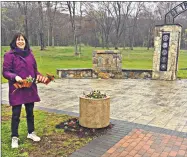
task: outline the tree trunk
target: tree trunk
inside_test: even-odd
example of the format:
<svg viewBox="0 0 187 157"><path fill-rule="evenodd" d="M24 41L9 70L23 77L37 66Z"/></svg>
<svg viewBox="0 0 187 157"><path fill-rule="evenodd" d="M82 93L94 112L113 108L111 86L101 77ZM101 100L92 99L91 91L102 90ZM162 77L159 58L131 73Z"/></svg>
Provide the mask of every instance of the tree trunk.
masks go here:
<svg viewBox="0 0 187 157"><path fill-rule="evenodd" d="M126 28L124 31L124 37L123 48L125 51L126 45Z"/></svg>
<svg viewBox="0 0 187 157"><path fill-rule="evenodd" d="M147 46L147 50L149 50L150 46L150 28L148 31L148 35Z"/></svg>
<svg viewBox="0 0 187 157"><path fill-rule="evenodd" d="M78 51L77 38L75 31L74 33L74 48L75 56L79 55L78 54Z"/></svg>
<svg viewBox="0 0 187 157"><path fill-rule="evenodd" d="M50 30L51 24L51 12L50 1L48 1L47 4L47 14L48 28L48 46L52 46L50 45L52 44L51 37L52 39Z"/></svg>
<svg viewBox="0 0 187 157"><path fill-rule="evenodd" d="M79 38L79 52L81 55L81 35Z"/></svg>
<svg viewBox="0 0 187 157"><path fill-rule="evenodd" d="M25 19L25 35L27 38L28 39L29 39L28 26L28 17L26 12Z"/></svg>
<svg viewBox="0 0 187 157"><path fill-rule="evenodd" d="M133 27L133 28L131 36L130 49L131 50L133 50L134 42L134 36L135 32L136 22L135 20Z"/></svg>
<svg viewBox="0 0 187 157"><path fill-rule="evenodd" d="M28 23L28 15L27 8L28 2L17 2L18 5L21 13L24 17L24 24L23 25L25 33L26 38L29 39Z"/></svg>
<svg viewBox="0 0 187 157"><path fill-rule="evenodd" d="M117 34L116 39L115 46L115 50L118 50L118 47L119 39Z"/></svg>
<svg viewBox="0 0 187 157"><path fill-rule="evenodd" d="M48 30L48 46L50 46L50 42L49 39L50 41L49 29Z"/></svg>
<svg viewBox="0 0 187 157"><path fill-rule="evenodd" d="M42 2L39 1L38 3L39 5L39 13L40 19L39 23L40 33L39 32L40 36L40 42L41 50L44 50L45 46L44 41L44 34L43 29L44 31L43 19L43 15Z"/></svg>
<svg viewBox="0 0 187 157"><path fill-rule="evenodd" d="M109 38L108 34L105 34L105 43L106 49L109 49L109 42L108 38Z"/></svg>
<svg viewBox="0 0 187 157"><path fill-rule="evenodd" d="M130 48L130 50L133 50L133 47L134 43L133 45L134 40L133 42L134 38L132 37Z"/></svg>
<svg viewBox="0 0 187 157"><path fill-rule="evenodd" d="M52 46L53 44L53 37L54 39L53 32L53 25L55 18L57 7L57 2L55 3L55 7L53 13L53 17L52 14L51 7L54 7L52 6L51 5L50 1L48 1L46 5L47 5L47 14L48 28L48 46Z"/></svg>
<svg viewBox="0 0 187 157"><path fill-rule="evenodd" d="M77 33L75 21L75 11L76 7L75 9L76 5L76 2L72 2L68 1L67 4L70 16L70 19L72 27L74 42L74 50L75 50L74 54L77 55L78 55L78 51L77 38Z"/></svg>
<svg viewBox="0 0 187 157"><path fill-rule="evenodd" d="M54 47L54 37L52 37L52 47Z"/></svg>
<svg viewBox="0 0 187 157"><path fill-rule="evenodd" d="M105 46L103 33L101 30L101 40L102 48L104 49Z"/></svg>

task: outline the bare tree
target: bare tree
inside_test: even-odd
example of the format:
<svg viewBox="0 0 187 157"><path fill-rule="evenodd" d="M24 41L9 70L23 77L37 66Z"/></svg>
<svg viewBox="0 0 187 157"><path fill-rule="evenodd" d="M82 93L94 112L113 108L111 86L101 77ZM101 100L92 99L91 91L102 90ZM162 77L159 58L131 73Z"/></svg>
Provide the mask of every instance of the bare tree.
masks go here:
<svg viewBox="0 0 187 157"><path fill-rule="evenodd" d="M31 46L35 45L39 46L40 44L40 38L38 34L39 32L39 30L35 28L38 28L40 19L39 18L38 3L39 2L33 2L31 3L30 4L28 8L28 12L29 20L28 22L29 26L29 32L31 32L33 33L30 33L29 38L30 47Z"/></svg>
<svg viewBox="0 0 187 157"><path fill-rule="evenodd" d="M115 36L114 45L115 49L118 49L119 43L120 38L123 32L124 31L125 31L127 26L126 25L129 15L130 11L131 2L113 2L112 5L112 10L111 10L108 8L111 13L112 16L114 21L114 26Z"/></svg>
<svg viewBox="0 0 187 157"><path fill-rule="evenodd" d="M24 1L22 2L17 2L18 5L21 13L24 17L24 23L25 35L28 39L29 38L29 34L28 21L28 3L30 2Z"/></svg>
<svg viewBox="0 0 187 157"><path fill-rule="evenodd" d="M119 39L123 31L124 23L122 23L122 3L124 2L113 2L112 7L113 5L114 13L115 14L114 16L112 12L111 14L113 15L114 22L116 35L116 39L114 43L115 49L119 49L118 48Z"/></svg>
<svg viewBox="0 0 187 157"><path fill-rule="evenodd" d="M2 43L6 44L7 39L8 27L7 29L6 24L7 22L11 22L14 21L5 14L9 11L5 8L1 8L1 14L2 20L1 18L2 22L1 20L2 26L1 24L2 31L1 31L3 39L2 37Z"/></svg>
<svg viewBox="0 0 187 157"><path fill-rule="evenodd" d="M129 27L129 20L133 10L132 3L133 2L124 2L123 9L123 17L124 23L123 32L123 36L122 40L123 38L123 44L122 42L124 49L125 49L127 37L127 30Z"/></svg>
<svg viewBox="0 0 187 157"><path fill-rule="evenodd" d="M156 8L155 15L157 15L157 17L160 21L161 19L161 23L164 23L165 15L167 12L168 12L178 4L176 3L180 3L178 2L171 2L167 1L169 2L157 2L156 4Z"/></svg>
<svg viewBox="0 0 187 157"><path fill-rule="evenodd" d="M42 2L40 1L38 2L39 8L39 15L40 19L39 24L39 28L40 40L40 45L41 43L40 47L41 45L41 50L44 50L45 46L44 39L44 31L43 16L43 11Z"/></svg>
<svg viewBox="0 0 187 157"><path fill-rule="evenodd" d="M153 9L148 9L150 8L154 8L155 3L154 5L154 3L150 4L146 3L143 7L144 9L140 16L141 18L146 20L147 22L145 28L146 28L145 31L146 32L144 36L146 37L146 42L143 43L146 43L147 49L148 51L153 42L154 28L156 20L154 12L156 11Z"/></svg>
<svg viewBox="0 0 187 157"><path fill-rule="evenodd" d="M19 31L20 32L24 32L24 30L25 30L23 26L24 26L24 17L21 13L16 2L1 2L2 20L1 18L2 34L1 38L2 40L2 45L9 45L10 41L15 33Z"/></svg>
<svg viewBox="0 0 187 157"><path fill-rule="evenodd" d="M187 29L185 29L185 32L183 37L184 43L184 48L187 49Z"/></svg>
<svg viewBox="0 0 187 157"><path fill-rule="evenodd" d="M81 2L79 2L79 7L80 5L79 10L80 14L79 27L79 35L78 33L79 39L79 52L81 55L81 51L82 37L82 31L83 33L82 26L83 12L82 6L83 8L83 3Z"/></svg>
<svg viewBox="0 0 187 157"><path fill-rule="evenodd" d="M103 47L109 48L109 36L112 30L112 25L113 21L111 17L111 12L109 8L111 7L111 2L93 2L98 5L98 9L95 9L93 4L91 3L85 3L86 7L88 8L87 15L89 15L91 19L92 18L93 18L98 26L99 33L101 38L102 46Z"/></svg>
<svg viewBox="0 0 187 157"><path fill-rule="evenodd" d="M136 2L135 4L136 10L135 11L135 15L133 19L132 32L131 32L129 37L130 37L129 43L130 41L130 49L133 50L134 42L135 29L137 28L137 21L141 11L142 11L144 4L144 2Z"/></svg>
<svg viewBox="0 0 187 157"><path fill-rule="evenodd" d="M75 15L76 17L75 12L76 6L76 2L72 1L73 2L68 1L67 4L70 17L70 18L72 29L74 40L74 51L75 55L78 55L78 51L77 38L76 22Z"/></svg>
<svg viewBox="0 0 187 157"><path fill-rule="evenodd" d="M109 46L109 37L112 27L112 25L113 21L111 17L111 13L108 8L110 8L111 2L102 2L101 5L102 3L101 7L102 6L104 11L103 14L100 15L102 15L101 18L104 22L104 24L102 26L105 39L105 45L108 50Z"/></svg>
<svg viewBox="0 0 187 157"><path fill-rule="evenodd" d="M46 45L45 43L50 43L47 45L62 46L67 46L75 43L80 44L75 47L75 52L81 52L81 43L92 46L96 46L106 48L113 46L117 48L121 46L131 46L132 48L136 46L146 46L148 50L153 44L153 30L156 25L164 23L164 17L166 13L180 2L107 2L75 2L75 9L73 9L73 2L71 2L71 18L75 20L73 24L75 32L72 31L72 25L68 8L67 2L58 2L57 6L55 2L41 2L40 7L38 2L15 2L2 2L2 18L1 23L2 29L2 33L1 37L2 41L2 45L9 45L11 39L13 34L18 31L25 32L28 30L30 44L33 46ZM179 23L182 25L181 40L181 48L186 48L186 36L185 29L187 29L187 21L186 23L187 12L184 12L175 19L175 23ZM26 23L25 19L29 20ZM26 10L23 10L24 6ZM26 30L26 24L28 27ZM141 5L140 3L145 3Z"/></svg>
<svg viewBox="0 0 187 157"><path fill-rule="evenodd" d="M47 1L49 2L46 2L47 9L47 13L48 27L48 46L52 46L53 45L54 47L53 38L54 38L53 31L53 27L56 13L57 7L58 2L53 2ZM52 12L52 7L54 7L53 11Z"/></svg>

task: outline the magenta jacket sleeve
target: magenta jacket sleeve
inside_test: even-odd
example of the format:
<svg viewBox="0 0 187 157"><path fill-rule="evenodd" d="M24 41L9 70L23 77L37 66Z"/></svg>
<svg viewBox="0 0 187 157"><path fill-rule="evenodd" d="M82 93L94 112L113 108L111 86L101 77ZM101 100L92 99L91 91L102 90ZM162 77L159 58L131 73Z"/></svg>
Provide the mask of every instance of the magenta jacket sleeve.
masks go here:
<svg viewBox="0 0 187 157"><path fill-rule="evenodd" d="M13 56L9 53L5 53L4 57L3 68L3 76L7 79L13 81L15 81L15 77L18 76L14 73L13 72Z"/></svg>

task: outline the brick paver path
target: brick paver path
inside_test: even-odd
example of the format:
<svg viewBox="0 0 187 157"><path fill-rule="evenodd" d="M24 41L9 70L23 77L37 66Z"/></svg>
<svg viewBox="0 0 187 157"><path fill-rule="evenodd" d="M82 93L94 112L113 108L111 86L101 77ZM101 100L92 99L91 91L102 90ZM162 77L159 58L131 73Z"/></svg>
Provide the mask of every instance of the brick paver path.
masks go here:
<svg viewBox="0 0 187 157"><path fill-rule="evenodd" d="M140 156L147 157L186 157L187 155L187 138L183 138L175 136L173 136L165 134L156 133L142 130L143 129L135 129L128 134L128 135L123 138L106 152L102 157L142 157Z"/></svg>

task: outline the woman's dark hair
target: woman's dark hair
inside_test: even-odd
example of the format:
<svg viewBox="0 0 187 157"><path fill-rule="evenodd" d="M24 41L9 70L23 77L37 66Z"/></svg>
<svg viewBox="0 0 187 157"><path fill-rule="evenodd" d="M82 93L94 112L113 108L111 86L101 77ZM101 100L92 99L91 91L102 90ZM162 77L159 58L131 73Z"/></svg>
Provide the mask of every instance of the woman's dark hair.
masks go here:
<svg viewBox="0 0 187 157"><path fill-rule="evenodd" d="M15 34L10 44L11 49L15 49L17 47L16 42L17 38L21 37L19 36L23 36L23 37L25 40L25 46L24 50L26 50L30 49L30 48L27 38L25 37L26 36L21 33L16 33L18 34Z"/></svg>

